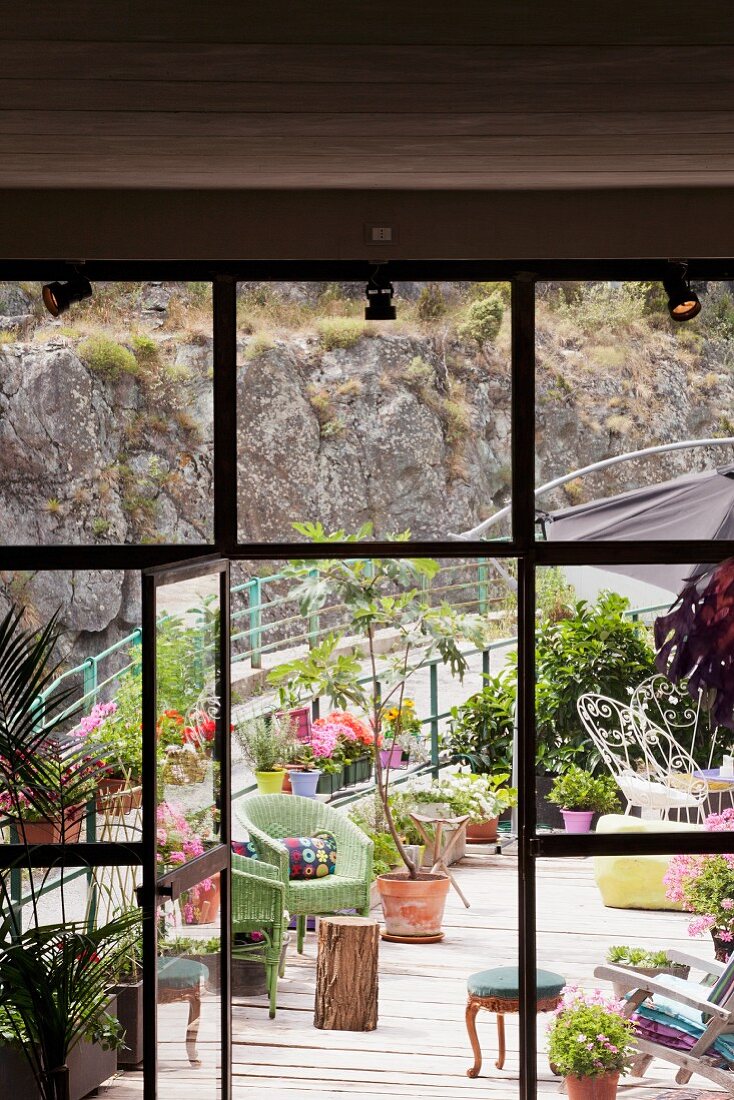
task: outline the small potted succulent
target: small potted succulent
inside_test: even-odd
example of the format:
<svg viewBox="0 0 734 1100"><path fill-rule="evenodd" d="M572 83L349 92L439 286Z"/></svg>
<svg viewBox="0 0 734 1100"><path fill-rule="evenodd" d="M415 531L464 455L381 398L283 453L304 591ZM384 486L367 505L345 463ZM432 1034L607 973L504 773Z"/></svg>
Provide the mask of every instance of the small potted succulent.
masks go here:
<svg viewBox="0 0 734 1100"><path fill-rule="evenodd" d="M285 762L291 758L294 750L294 742L291 723L275 716L268 718L261 715L247 719L236 725L235 730L245 760L254 772L259 792L263 794L281 793L285 774Z"/></svg>
<svg viewBox="0 0 734 1100"><path fill-rule="evenodd" d="M625 945L613 945L608 948L606 959L609 963L635 972L645 976L652 977L661 974L667 974L684 979L688 978L690 967L684 964L673 962L665 950L653 951L642 948ZM621 998L625 992L618 984L612 983L615 996Z"/></svg>
<svg viewBox="0 0 734 1100"><path fill-rule="evenodd" d="M598 989L587 993L574 986L566 986L563 991L561 1002L549 1027L549 1061L555 1072L565 1078L568 1100L616 1100L619 1076L629 1069L634 1052L634 1023L623 1015L624 1002L607 996Z"/></svg>
<svg viewBox="0 0 734 1100"><path fill-rule="evenodd" d="M594 777L592 773L575 765L571 765L564 773L555 779L547 800L560 807L567 833L589 833L594 814L614 813L620 809L616 784L611 776Z"/></svg>

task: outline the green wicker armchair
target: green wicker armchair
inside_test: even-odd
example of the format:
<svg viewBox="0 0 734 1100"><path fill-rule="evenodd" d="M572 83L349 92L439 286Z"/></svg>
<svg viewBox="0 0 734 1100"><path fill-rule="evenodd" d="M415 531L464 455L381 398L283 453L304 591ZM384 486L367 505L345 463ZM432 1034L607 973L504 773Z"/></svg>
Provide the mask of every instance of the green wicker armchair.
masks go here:
<svg viewBox="0 0 734 1100"><path fill-rule="evenodd" d="M285 959L281 960L285 925L285 888L277 868L259 860L232 855L232 958L260 962L265 965L269 1000L269 1014L272 1019L275 1015L277 1004L277 978L283 974ZM243 944L236 943L237 933L261 932L263 936L262 941Z"/></svg>
<svg viewBox="0 0 734 1100"><path fill-rule="evenodd" d="M285 887L285 906L291 915L297 917L297 951L302 953L307 916L330 914L342 909L353 908L363 915L369 915L372 872L373 842L342 813L317 800L291 795L256 795L239 802L236 807L238 819L257 848L260 859L275 866ZM279 842L283 837L312 836L321 831L329 831L335 836L337 844L336 873L319 879L289 880L289 859L286 847Z"/></svg>

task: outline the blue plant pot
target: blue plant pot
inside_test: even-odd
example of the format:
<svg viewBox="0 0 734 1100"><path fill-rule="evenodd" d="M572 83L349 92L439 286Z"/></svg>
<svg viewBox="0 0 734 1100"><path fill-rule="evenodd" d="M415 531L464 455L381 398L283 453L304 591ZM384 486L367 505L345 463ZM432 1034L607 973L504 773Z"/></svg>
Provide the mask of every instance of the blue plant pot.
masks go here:
<svg viewBox="0 0 734 1100"><path fill-rule="evenodd" d="M304 771L302 772L291 770L290 778L293 795L309 798L315 798L321 774L319 770Z"/></svg>

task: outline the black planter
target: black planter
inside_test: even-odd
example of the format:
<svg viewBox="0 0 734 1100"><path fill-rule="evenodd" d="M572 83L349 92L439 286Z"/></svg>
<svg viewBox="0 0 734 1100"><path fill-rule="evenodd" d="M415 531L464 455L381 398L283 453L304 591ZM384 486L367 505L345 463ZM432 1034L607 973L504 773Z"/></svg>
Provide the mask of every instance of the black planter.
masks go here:
<svg viewBox="0 0 734 1100"><path fill-rule="evenodd" d="M552 775L536 775L535 783L536 791L536 817L537 825L560 830L564 830L564 824L560 808L546 800L550 793L553 783L557 777Z"/></svg>
<svg viewBox="0 0 734 1100"><path fill-rule="evenodd" d="M337 772L322 773L319 779L318 789L318 793L330 795L341 789L344 785L344 770L340 768Z"/></svg>
<svg viewBox="0 0 734 1100"><path fill-rule="evenodd" d="M99 1044L82 1041L71 1050L68 1056L70 1100L81 1100L115 1074L117 1066L117 1051L104 1051ZM16 1100L41 1100L39 1092L27 1061L21 1050L14 1044L0 1044L0 1097ZM118 1015L114 997L107 1010L112 1015Z"/></svg>
<svg viewBox="0 0 734 1100"><path fill-rule="evenodd" d="M143 985L142 980L135 983L120 985L116 988L117 998L117 1016L125 1034L124 1041L126 1046L117 1051L117 1066L137 1066L143 1059Z"/></svg>

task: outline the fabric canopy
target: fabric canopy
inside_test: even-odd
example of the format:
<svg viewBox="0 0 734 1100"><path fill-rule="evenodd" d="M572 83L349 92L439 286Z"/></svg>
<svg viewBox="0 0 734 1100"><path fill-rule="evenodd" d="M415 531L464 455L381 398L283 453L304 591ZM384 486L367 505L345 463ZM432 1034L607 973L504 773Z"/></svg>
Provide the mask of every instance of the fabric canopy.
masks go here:
<svg viewBox="0 0 734 1100"><path fill-rule="evenodd" d="M544 527L546 538L551 541L593 541L653 540L664 542L689 539L734 539L734 464L717 470L688 474L672 480L554 512L537 514L537 521ZM702 571L698 565L662 564L653 565L637 564L604 565L605 569L639 579L677 593L690 576Z"/></svg>

